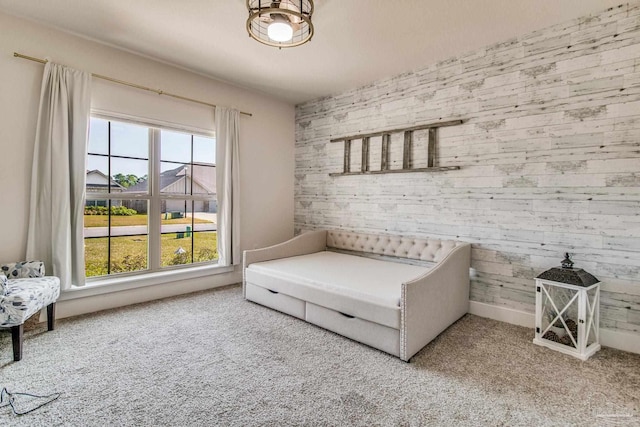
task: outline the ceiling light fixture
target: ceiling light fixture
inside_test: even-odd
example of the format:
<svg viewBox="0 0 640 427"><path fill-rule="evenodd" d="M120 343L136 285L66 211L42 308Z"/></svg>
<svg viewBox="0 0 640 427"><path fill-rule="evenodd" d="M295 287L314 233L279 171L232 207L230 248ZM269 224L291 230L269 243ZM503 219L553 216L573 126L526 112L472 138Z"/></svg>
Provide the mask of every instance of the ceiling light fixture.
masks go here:
<svg viewBox="0 0 640 427"><path fill-rule="evenodd" d="M286 42L290 41L293 37L293 29L289 22L284 18L280 15L276 15L272 22L268 25L267 29L268 37L272 40L278 42Z"/></svg>
<svg viewBox="0 0 640 427"><path fill-rule="evenodd" d="M315 32L311 19L314 7L313 0L247 0L247 5L249 16L246 22L246 27L250 37L264 44L280 48L299 46L309 41Z"/></svg>

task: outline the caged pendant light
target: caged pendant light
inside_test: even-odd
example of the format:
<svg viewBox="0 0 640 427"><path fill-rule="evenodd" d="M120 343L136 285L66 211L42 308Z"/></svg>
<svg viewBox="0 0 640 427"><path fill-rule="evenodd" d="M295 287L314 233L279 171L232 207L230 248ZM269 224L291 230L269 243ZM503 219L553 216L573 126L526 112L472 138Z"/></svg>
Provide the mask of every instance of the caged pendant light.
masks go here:
<svg viewBox="0 0 640 427"><path fill-rule="evenodd" d="M246 27L250 37L266 45L282 48L299 46L309 41L315 32L311 19L314 7L313 0L247 0L247 5L249 16L246 22Z"/></svg>

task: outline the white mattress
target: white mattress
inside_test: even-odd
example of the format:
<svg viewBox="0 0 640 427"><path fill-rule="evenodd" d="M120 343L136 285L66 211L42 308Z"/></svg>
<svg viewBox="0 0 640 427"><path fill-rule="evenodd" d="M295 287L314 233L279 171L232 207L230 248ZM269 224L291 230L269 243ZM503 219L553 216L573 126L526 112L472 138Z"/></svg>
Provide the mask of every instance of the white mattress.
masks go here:
<svg viewBox="0 0 640 427"><path fill-rule="evenodd" d="M427 272L427 268L418 266L379 260L327 251L310 254L251 264L247 270L249 276L268 278L279 278L289 283L297 283L306 287L317 288L327 291L331 294L342 295L365 302L394 309L399 307L401 296L401 283L415 279ZM268 282L263 280L256 280L256 282Z"/></svg>

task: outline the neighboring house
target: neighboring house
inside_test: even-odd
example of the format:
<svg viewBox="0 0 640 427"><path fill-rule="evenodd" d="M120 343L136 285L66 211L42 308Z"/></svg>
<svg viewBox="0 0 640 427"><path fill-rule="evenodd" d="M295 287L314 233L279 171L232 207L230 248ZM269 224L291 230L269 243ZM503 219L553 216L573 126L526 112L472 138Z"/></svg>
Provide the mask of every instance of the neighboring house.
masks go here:
<svg viewBox="0 0 640 427"><path fill-rule="evenodd" d="M109 190L109 182L111 186L111 193L117 193L125 191L125 188L112 179L109 179L105 174L98 170L91 170L86 172L86 189L87 193L107 193ZM107 200L86 200L85 206L107 206ZM122 203L118 200L112 200L112 206L120 206Z"/></svg>
<svg viewBox="0 0 640 427"><path fill-rule="evenodd" d="M165 171L160 174L160 192L175 195L183 194L204 195L215 197L216 191L216 171L215 166L201 166L181 165L173 169ZM162 201L161 212L185 212L185 200L180 200L164 199ZM195 201L194 206L194 212L208 212L213 213L217 212L217 203L214 199L210 201ZM147 201L123 201L126 207L134 209L140 213L146 213L147 209ZM148 185L147 180L142 180L134 185L125 189L126 192L147 191Z"/></svg>

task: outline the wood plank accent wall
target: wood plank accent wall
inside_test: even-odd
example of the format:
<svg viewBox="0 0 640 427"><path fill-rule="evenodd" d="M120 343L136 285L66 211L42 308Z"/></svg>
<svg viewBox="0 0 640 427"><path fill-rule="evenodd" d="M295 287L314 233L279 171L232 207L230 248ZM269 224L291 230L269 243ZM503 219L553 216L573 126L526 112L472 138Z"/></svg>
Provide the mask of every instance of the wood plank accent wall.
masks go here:
<svg viewBox="0 0 640 427"><path fill-rule="evenodd" d="M564 252L573 253L575 263L604 281L601 308L602 327L640 335L640 3L635 2L546 29L330 97L301 104L296 109L295 231L329 228L458 239L473 243L471 300L532 312L535 302L533 277L560 262ZM331 179L328 173L343 170L344 145L330 143L331 138L440 120L450 117L465 117L463 125L440 129L435 164L459 164L462 169L436 173L354 175ZM403 134L369 139L370 165L360 164L361 156L350 156L353 171L402 168ZM413 153L413 167L429 167L426 154ZM426 132L413 138L429 138Z"/></svg>

